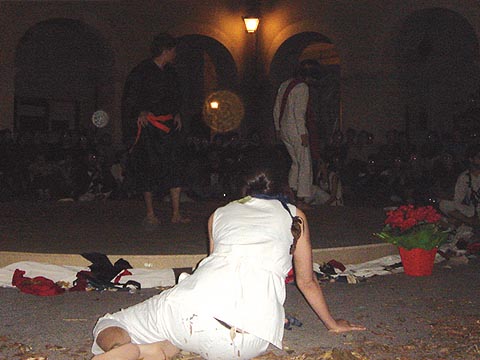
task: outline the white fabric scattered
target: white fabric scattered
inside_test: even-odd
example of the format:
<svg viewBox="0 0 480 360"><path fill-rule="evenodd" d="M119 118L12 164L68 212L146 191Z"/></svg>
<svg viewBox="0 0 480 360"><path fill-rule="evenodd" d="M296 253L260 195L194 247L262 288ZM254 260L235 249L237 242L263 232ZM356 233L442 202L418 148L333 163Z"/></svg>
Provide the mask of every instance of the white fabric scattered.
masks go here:
<svg viewBox="0 0 480 360"><path fill-rule="evenodd" d="M337 275L348 276L354 276L358 278L366 278L378 275L386 275L403 272L403 266L391 268L392 266L401 262L400 255L390 255L359 264L353 264L345 265L346 270L342 272L341 270L335 269ZM321 272L319 263L313 263L313 269L316 273ZM441 255L437 254L435 258L435 263L445 260Z"/></svg>
<svg viewBox="0 0 480 360"><path fill-rule="evenodd" d="M13 275L16 269L25 271L25 276L30 278L42 276L56 282L61 281L70 283L73 287L73 281L76 280L76 274L81 270L89 271L89 267L83 267L63 265L62 266L36 262L28 261L24 261L11 264L3 268L0 268L0 287L13 287L11 283ZM136 268L127 270L133 274L120 277L120 283L125 283L131 279L140 283L142 288L166 287L175 285L175 277L173 269L149 269Z"/></svg>
<svg viewBox="0 0 480 360"><path fill-rule="evenodd" d="M401 262L400 255L391 255L387 256L360 264L350 264L345 266L346 268L345 272L352 274L358 277L369 277L377 275L385 275L399 272L403 272L403 267L398 268L390 270L386 270L388 267Z"/></svg>
<svg viewBox="0 0 480 360"><path fill-rule="evenodd" d="M474 234L473 232L473 228L462 224L456 230L453 239L452 243L456 243L461 240L467 241L471 239L472 238Z"/></svg>
<svg viewBox="0 0 480 360"><path fill-rule="evenodd" d="M24 276L32 278L38 276L42 276L56 282L61 281L69 283L73 285L77 273L82 270L89 271L89 267L83 267L63 265L62 266L28 261L24 261L11 264L3 268L0 268L0 287L13 287L11 283L13 275L17 268L26 272ZM345 265L346 269L343 273L340 269L335 269L337 275L348 276L352 276L358 278L366 278L378 275L385 275L396 273L403 272L403 266L391 268L392 266L401 262L400 255L390 255L378 259L358 264L353 264ZM132 269L128 269L133 275L126 275L121 277L120 283L125 283L131 279L140 283L142 288L166 287L175 285L175 277L173 269L151 269L136 268ZM320 264L314 263L313 270L318 273L321 273ZM435 259L435 263L445 260L441 255L437 254ZM181 279L187 276L183 273Z"/></svg>

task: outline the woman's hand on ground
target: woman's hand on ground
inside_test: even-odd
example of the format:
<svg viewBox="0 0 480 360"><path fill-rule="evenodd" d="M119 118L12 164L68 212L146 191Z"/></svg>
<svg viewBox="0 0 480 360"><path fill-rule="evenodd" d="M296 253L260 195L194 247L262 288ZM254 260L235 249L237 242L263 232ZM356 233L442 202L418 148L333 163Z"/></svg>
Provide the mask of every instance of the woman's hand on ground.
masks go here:
<svg viewBox="0 0 480 360"><path fill-rule="evenodd" d="M362 331L366 330L366 327L356 324L352 324L346 320L342 319L337 319L336 322L336 326L329 329L329 332L339 333L351 331Z"/></svg>

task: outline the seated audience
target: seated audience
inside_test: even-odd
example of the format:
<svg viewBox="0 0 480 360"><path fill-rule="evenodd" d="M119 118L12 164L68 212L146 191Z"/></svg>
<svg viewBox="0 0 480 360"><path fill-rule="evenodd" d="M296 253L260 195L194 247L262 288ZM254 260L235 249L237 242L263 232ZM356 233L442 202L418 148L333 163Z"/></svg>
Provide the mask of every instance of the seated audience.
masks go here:
<svg viewBox="0 0 480 360"><path fill-rule="evenodd" d="M462 171L463 166L455 161L453 155L448 152L444 152L440 158L434 163L431 173L431 181L432 185L431 188L432 196L437 200L453 200L454 196L454 191L456 182L459 175Z"/></svg>
<svg viewBox="0 0 480 360"><path fill-rule="evenodd" d="M318 162L319 170L315 178L311 196L305 200L309 205L319 205L342 206L344 205L343 196L342 183L334 165L320 158Z"/></svg>
<svg viewBox="0 0 480 360"><path fill-rule="evenodd" d="M39 153L33 162L28 166L31 189L38 200L50 200L52 197L52 193L58 189L59 169L54 163L47 161L44 153Z"/></svg>
<svg viewBox="0 0 480 360"><path fill-rule="evenodd" d="M469 167L458 176L455 187L453 200L441 200L439 205L441 210L448 218L449 222L455 225L467 224L471 226L479 226L479 221L478 214L480 198L480 144L475 144L468 147L465 153L469 160Z"/></svg>
<svg viewBox="0 0 480 360"><path fill-rule="evenodd" d="M75 188L76 194L75 194L79 201L84 201L103 200L109 197L111 193L115 188L116 183L108 167L106 167L103 158L97 155L95 151L87 151L84 160L76 170L75 178L76 182Z"/></svg>

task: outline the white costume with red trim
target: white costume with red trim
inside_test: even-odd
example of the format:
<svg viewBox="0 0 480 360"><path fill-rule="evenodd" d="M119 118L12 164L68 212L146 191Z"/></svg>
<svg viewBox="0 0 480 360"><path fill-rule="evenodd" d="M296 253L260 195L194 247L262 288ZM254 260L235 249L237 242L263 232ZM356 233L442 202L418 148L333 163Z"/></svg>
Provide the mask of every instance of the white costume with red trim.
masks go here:
<svg viewBox="0 0 480 360"><path fill-rule="evenodd" d="M282 140L292 160L289 176L289 185L293 190L297 192L297 196L302 198L311 196L312 192L313 176L311 153L309 146L302 146L301 135L308 135L308 131L306 125L306 120L309 95L309 89L307 83L301 82L294 86L287 95L285 106L281 115L281 111L282 103L289 84L296 79L291 79L282 83L278 91L273 113L275 126L275 129L280 132Z"/></svg>

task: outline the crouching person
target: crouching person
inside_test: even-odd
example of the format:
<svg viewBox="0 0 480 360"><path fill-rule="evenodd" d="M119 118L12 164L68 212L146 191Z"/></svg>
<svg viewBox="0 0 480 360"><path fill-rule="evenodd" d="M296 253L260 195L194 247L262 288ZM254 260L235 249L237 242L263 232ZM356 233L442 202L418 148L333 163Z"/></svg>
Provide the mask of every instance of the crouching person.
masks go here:
<svg viewBox="0 0 480 360"><path fill-rule="evenodd" d="M193 274L184 278L174 287L141 303L120 311L100 318L94 330L95 341L92 350L96 360L138 360L169 359L181 350L196 353L206 359L251 359L265 352L270 343L281 349L284 330L285 279L294 264L297 285L318 317L331 332L341 332L364 329L345 320L334 318L330 313L321 288L312 270L312 253L307 220L303 212L287 201L281 189L288 188L274 157L266 156L262 160L257 154L255 160L248 159L240 177L242 181L240 199L219 208L211 215L208 224L210 243L209 256L202 261Z"/></svg>

